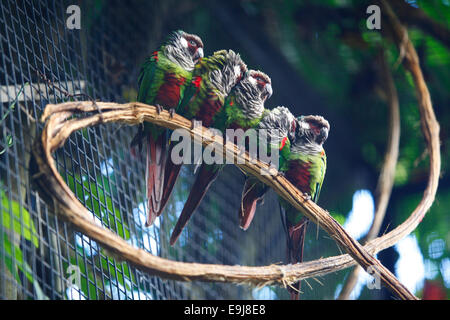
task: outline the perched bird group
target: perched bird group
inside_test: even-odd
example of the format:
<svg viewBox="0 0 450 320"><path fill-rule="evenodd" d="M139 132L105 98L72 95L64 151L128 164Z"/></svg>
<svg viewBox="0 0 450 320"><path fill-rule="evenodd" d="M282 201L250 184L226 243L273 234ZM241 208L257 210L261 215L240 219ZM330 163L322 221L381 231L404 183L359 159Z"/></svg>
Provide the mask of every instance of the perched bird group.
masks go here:
<svg viewBox="0 0 450 320"><path fill-rule="evenodd" d="M177 113L192 121L201 121L203 126L217 129L224 133L226 129L259 130L264 129L270 139L264 147L270 152L274 150L279 152L279 172L315 203L318 199L326 170L326 157L323 145L327 138L330 127L328 122L323 117L310 115L296 117L285 107L281 106L271 109L265 109L265 103L273 94L271 79L267 74L256 70L249 70L238 53L231 50L220 50L207 57L203 56L203 42L198 36L179 30L170 34L164 43L144 62L138 81L139 88L137 101L157 106L159 112L164 108L172 114ZM158 216L162 213L174 187L182 165L174 163L170 156L174 144L170 141L169 130L150 123L144 123L132 141L132 146L146 144L147 225L151 225ZM171 236L170 243L174 244L211 185L222 170L225 164L209 164L201 163L193 186ZM287 239L288 257L289 263L301 263L303 256L303 246L308 220L286 201L280 198ZM247 176L245 183L239 208L239 217L240 227L245 230L249 227L254 216L258 201L262 199L269 188L253 176ZM292 298L298 298L300 284L298 281L290 290Z"/></svg>

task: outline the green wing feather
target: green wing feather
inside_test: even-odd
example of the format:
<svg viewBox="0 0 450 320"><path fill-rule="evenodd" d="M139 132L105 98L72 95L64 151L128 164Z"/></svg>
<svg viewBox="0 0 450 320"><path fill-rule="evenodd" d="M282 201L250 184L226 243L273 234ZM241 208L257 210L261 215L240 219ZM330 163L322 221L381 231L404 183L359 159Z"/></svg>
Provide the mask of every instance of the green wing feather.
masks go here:
<svg viewBox="0 0 450 320"><path fill-rule="evenodd" d="M140 74L138 80L138 86L139 90L137 100L139 102L151 104L153 102L151 98L150 94L153 90L151 88L155 86L154 77L155 79L155 74L157 67L157 58L153 55L145 59L141 69Z"/></svg>
<svg viewBox="0 0 450 320"><path fill-rule="evenodd" d="M321 161L322 165L320 167L320 173L318 181L316 183L314 195L312 198L312 199L316 204L319 198L322 185L324 180L326 169L326 157L325 153L322 157L321 155Z"/></svg>
<svg viewBox="0 0 450 320"><path fill-rule="evenodd" d="M203 58L196 65L192 74L192 79L186 86L183 98L182 98L177 110L180 114L190 119L196 114L200 107L200 104L206 99L216 90L212 85L210 81L210 73L215 70L222 69L225 64L227 52L226 50L221 50L213 53L213 55ZM201 81L196 82L197 78L200 77Z"/></svg>
<svg viewBox="0 0 450 320"><path fill-rule="evenodd" d="M187 114L185 108L189 108L189 105L194 96L198 89L195 85L194 82L195 76L193 73L193 77L191 81L186 85L183 97L180 102L179 106L177 108L177 113L182 114L180 115L186 116Z"/></svg>

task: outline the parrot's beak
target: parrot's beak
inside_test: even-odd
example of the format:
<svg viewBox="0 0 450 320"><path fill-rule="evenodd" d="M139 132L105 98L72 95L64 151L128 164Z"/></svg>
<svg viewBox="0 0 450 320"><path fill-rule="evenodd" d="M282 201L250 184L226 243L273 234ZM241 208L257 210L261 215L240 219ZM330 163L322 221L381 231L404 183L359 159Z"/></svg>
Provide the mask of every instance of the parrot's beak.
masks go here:
<svg viewBox="0 0 450 320"><path fill-rule="evenodd" d="M319 137L318 138L321 143L326 142L324 141L328 138L328 134L329 130L327 127L323 127L320 131Z"/></svg>
<svg viewBox="0 0 450 320"><path fill-rule="evenodd" d="M270 83L267 83L265 86L265 94L266 92L265 98L266 100L270 98L272 96L273 92L273 91L272 87Z"/></svg>
<svg viewBox="0 0 450 320"><path fill-rule="evenodd" d="M197 63L200 59L204 57L204 55L203 48L199 47L196 51L193 57L195 63Z"/></svg>

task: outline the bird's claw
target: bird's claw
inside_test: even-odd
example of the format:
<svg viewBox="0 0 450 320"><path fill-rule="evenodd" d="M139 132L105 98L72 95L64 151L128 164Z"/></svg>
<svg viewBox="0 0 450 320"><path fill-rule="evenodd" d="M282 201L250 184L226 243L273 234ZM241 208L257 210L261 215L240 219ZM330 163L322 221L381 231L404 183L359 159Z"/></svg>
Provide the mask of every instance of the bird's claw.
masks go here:
<svg viewBox="0 0 450 320"><path fill-rule="evenodd" d="M101 123L102 122L104 122L103 113L101 109L96 102L100 100L95 100L91 98L90 97L93 106L97 109L97 111L100 116Z"/></svg>
<svg viewBox="0 0 450 320"><path fill-rule="evenodd" d="M163 112L163 107L159 104L155 104L157 111L158 115L161 114L162 110Z"/></svg>
<svg viewBox="0 0 450 320"><path fill-rule="evenodd" d="M281 171L278 171L277 175L283 177L285 177L285 173Z"/></svg>
<svg viewBox="0 0 450 320"><path fill-rule="evenodd" d="M311 197L308 193L304 193L304 195L307 200L311 200Z"/></svg>
<svg viewBox="0 0 450 320"><path fill-rule="evenodd" d="M175 109L174 108L170 108L169 110L170 118L173 118L175 113Z"/></svg>
<svg viewBox="0 0 450 320"><path fill-rule="evenodd" d="M193 130L197 127L199 126L199 121L195 120L196 119L191 119L191 130Z"/></svg>

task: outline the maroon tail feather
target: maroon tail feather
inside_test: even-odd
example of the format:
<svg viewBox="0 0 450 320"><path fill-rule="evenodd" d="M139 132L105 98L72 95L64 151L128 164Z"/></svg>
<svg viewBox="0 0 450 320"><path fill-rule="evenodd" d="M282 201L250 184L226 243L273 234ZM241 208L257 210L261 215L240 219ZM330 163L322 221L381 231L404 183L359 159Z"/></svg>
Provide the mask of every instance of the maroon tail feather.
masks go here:
<svg viewBox="0 0 450 320"><path fill-rule="evenodd" d="M267 190L266 186L257 180L249 178L245 181L244 188L242 194L241 201L241 205L239 209L239 222L240 226L243 230L247 230L251 223L253 219L256 210L257 202L263 199L263 197Z"/></svg>
<svg viewBox="0 0 450 320"><path fill-rule="evenodd" d="M133 158L138 158L140 155L142 151L142 142L145 137L146 136L144 131L143 126L139 126L138 131L132 140L130 146L130 152Z"/></svg>
<svg viewBox="0 0 450 320"><path fill-rule="evenodd" d="M164 183L164 173L167 160L167 142L165 134L161 134L156 141L149 134L147 138L146 169L147 197L147 226L152 225L158 214L160 207Z"/></svg>
<svg viewBox="0 0 450 320"><path fill-rule="evenodd" d="M178 178L182 165L183 164L174 164L171 160L169 156L167 160L164 176L164 187L159 210L157 213L157 216L161 215L169 199L174 188L176 182ZM171 154L171 149L169 149L169 155Z"/></svg>
<svg viewBox="0 0 450 320"><path fill-rule="evenodd" d="M303 217L297 225L288 227L288 240L287 238L288 257L289 263L295 264L303 261L303 254L305 237L308 224L309 220L307 218ZM293 288L288 287L288 291L290 292L292 300L298 300L299 296L301 283L299 281L291 285Z"/></svg>
<svg viewBox="0 0 450 320"><path fill-rule="evenodd" d="M221 169L218 170L211 165L202 164L200 168L197 176L188 198L185 204L181 214L175 226L170 239L170 244L174 245L190 218L201 202L207 191L213 182L217 177Z"/></svg>

